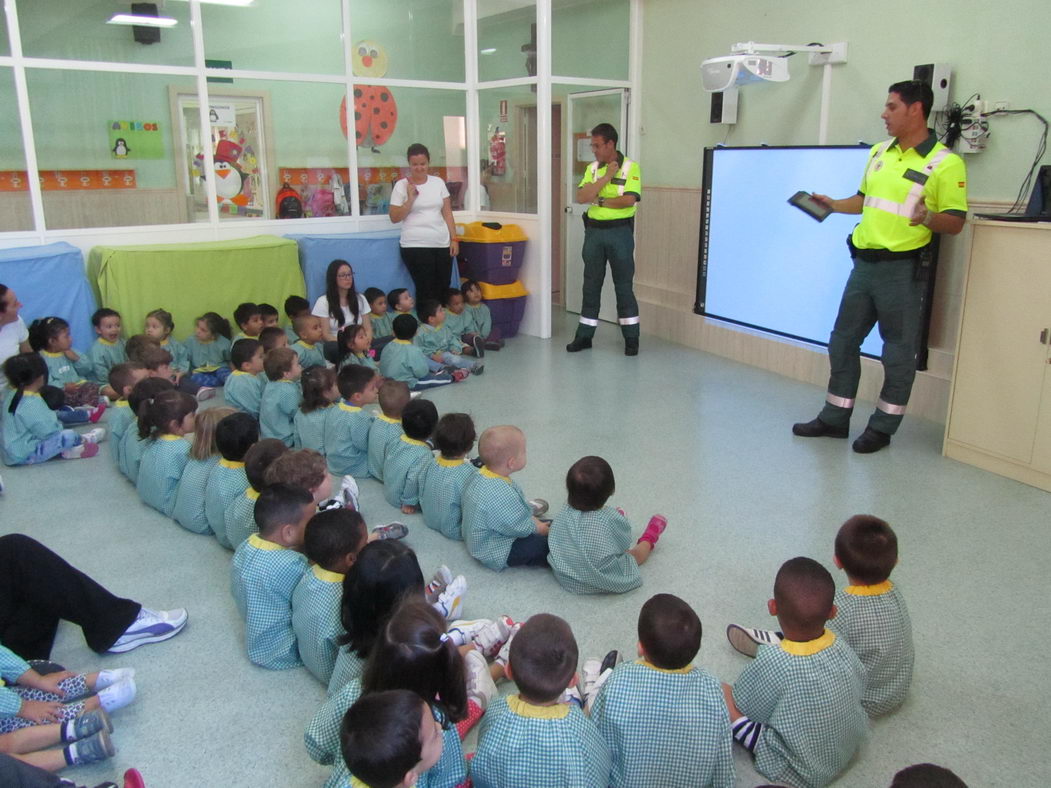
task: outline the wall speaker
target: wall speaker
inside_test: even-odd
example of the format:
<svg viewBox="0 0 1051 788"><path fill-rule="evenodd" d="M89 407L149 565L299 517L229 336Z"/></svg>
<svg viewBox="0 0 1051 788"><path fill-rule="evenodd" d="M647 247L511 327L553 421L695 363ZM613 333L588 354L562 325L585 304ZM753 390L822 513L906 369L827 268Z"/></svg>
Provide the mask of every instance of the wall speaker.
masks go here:
<svg viewBox="0 0 1051 788"><path fill-rule="evenodd" d="M921 81L931 86L933 95L932 111L938 112L947 110L950 102L949 97L951 86L951 66L947 64L926 64L914 66L913 75L914 80Z"/></svg>
<svg viewBox="0 0 1051 788"><path fill-rule="evenodd" d="M157 27L136 26L132 26L133 37L136 42L142 44L152 44L160 42L161 38L161 29ZM145 2L131 3L131 13L138 16L159 16L158 7L156 3Z"/></svg>
<svg viewBox="0 0 1051 788"><path fill-rule="evenodd" d="M711 109L709 123L714 124L735 124L737 120L737 114L739 90L734 87L721 92L711 93Z"/></svg>

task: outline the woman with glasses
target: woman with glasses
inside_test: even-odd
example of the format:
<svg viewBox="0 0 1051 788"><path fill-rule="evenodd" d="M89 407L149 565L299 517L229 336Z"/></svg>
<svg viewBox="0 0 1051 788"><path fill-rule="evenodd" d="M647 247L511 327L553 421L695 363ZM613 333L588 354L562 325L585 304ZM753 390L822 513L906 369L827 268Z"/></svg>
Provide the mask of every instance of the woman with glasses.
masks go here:
<svg viewBox="0 0 1051 788"><path fill-rule="evenodd" d="M371 309L363 294L358 293L355 286L353 270L347 261L338 259L330 263L326 272L326 292L315 301L311 314L324 319L325 357L334 363L338 356L336 341L338 332L347 326L360 324L364 326L371 343L371 324L365 317Z"/></svg>

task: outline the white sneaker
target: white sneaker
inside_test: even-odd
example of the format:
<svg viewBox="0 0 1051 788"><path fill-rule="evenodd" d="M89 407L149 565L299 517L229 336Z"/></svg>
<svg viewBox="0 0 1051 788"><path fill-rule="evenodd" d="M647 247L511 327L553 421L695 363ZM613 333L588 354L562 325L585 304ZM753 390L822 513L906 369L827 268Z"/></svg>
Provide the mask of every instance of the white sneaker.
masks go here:
<svg viewBox="0 0 1051 788"><path fill-rule="evenodd" d="M775 645L781 643L782 637L778 632L766 630L742 627L736 624L732 624L727 627L726 634L729 642L737 651L747 656L756 657L759 645Z"/></svg>
<svg viewBox="0 0 1051 788"><path fill-rule="evenodd" d="M215 388L206 386L199 389L195 397L198 402L202 402L214 398L217 392Z"/></svg>
<svg viewBox="0 0 1051 788"><path fill-rule="evenodd" d="M105 428L97 427L80 434L81 440L86 443L100 443L105 439L106 433Z"/></svg>
<svg viewBox="0 0 1051 788"><path fill-rule="evenodd" d="M358 484L352 475L344 475L341 480L339 497L342 498L345 508L350 508L359 511L358 503L359 497L359 491Z"/></svg>
<svg viewBox="0 0 1051 788"><path fill-rule="evenodd" d="M478 650L469 651L464 657L464 662L467 675L467 698L473 700L484 712L489 704L498 694L498 689L491 675L485 656Z"/></svg>
<svg viewBox="0 0 1051 788"><path fill-rule="evenodd" d="M583 664L582 675L582 694L586 709L589 713L600 688L602 687L613 671L609 668L602 670L602 662L598 660L588 660Z"/></svg>
<svg viewBox="0 0 1051 788"><path fill-rule="evenodd" d="M155 611L142 607L134 622L116 642L108 649L108 653L124 653L145 644L163 641L175 636L186 625L187 613L184 609L176 609L168 611Z"/></svg>
<svg viewBox="0 0 1051 788"><path fill-rule="evenodd" d="M427 600L432 603L436 601L438 597L453 580L453 576L447 566L441 565L435 573L431 580L428 584L425 591Z"/></svg>
<svg viewBox="0 0 1051 788"><path fill-rule="evenodd" d="M509 659L509 649L514 637L520 629L523 622L518 622L511 626L506 640L503 644L493 662L503 667L507 666Z"/></svg>
<svg viewBox="0 0 1051 788"><path fill-rule="evenodd" d="M97 694L101 707L108 713L115 711L128 705L134 700L137 691L134 679L129 677L101 690Z"/></svg>
<svg viewBox="0 0 1051 788"><path fill-rule="evenodd" d="M96 692L100 691L110 686L120 683L121 681L134 679L135 673L135 668L116 668L114 669L106 669L99 672L96 681L95 688Z"/></svg>
<svg viewBox="0 0 1051 788"><path fill-rule="evenodd" d="M458 646L473 643L478 651L485 657L493 657L500 649L511 633L511 621L509 617L503 616L496 620L485 619L453 621L448 630L448 634Z"/></svg>
<svg viewBox="0 0 1051 788"><path fill-rule="evenodd" d="M439 595L433 606L448 620L454 620L462 613L463 601L467 588L467 582L465 576L461 575L453 579Z"/></svg>

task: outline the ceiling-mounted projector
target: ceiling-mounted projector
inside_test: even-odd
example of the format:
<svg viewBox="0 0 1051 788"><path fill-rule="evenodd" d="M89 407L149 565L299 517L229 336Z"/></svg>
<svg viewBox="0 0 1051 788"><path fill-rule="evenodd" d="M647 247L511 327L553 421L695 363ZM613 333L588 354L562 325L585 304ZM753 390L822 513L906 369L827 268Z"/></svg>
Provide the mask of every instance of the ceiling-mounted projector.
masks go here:
<svg viewBox="0 0 1051 788"><path fill-rule="evenodd" d="M722 92L733 87L761 81L783 82L789 80L789 75L787 59L783 57L770 57L754 54L735 54L703 60L701 66L703 89L708 92Z"/></svg>

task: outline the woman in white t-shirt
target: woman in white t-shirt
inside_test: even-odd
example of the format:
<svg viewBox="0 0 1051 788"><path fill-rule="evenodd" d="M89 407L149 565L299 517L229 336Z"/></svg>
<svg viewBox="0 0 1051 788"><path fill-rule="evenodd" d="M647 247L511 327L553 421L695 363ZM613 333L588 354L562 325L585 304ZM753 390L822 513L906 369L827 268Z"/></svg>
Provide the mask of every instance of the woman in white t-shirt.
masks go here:
<svg viewBox="0 0 1051 788"><path fill-rule="evenodd" d="M338 357L336 342L339 331L348 325L363 324L371 343L371 324L364 316L371 310L364 296L356 291L353 271L348 261L337 259L330 263L326 272L326 294L321 296L315 301L311 314L324 319L325 356L334 362Z"/></svg>
<svg viewBox="0 0 1051 788"><path fill-rule="evenodd" d="M415 142L407 149L410 177L396 182L391 193L389 216L393 223L404 223L400 242L402 259L415 284L417 302L433 299L443 302L451 281L452 259L458 252L450 194L443 179L429 175L429 152L424 145Z"/></svg>
<svg viewBox="0 0 1051 788"><path fill-rule="evenodd" d="M23 352L32 352L28 339L28 330L19 315L19 310L22 305L17 299L15 292L4 285L0 283L0 369L7 358ZM6 381L0 376L0 390L4 387Z"/></svg>

